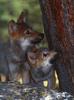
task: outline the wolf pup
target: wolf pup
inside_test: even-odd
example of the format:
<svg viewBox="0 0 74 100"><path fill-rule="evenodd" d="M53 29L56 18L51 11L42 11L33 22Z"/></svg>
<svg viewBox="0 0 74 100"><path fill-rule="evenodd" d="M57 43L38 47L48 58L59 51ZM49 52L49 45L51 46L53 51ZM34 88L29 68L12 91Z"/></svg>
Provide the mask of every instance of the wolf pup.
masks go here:
<svg viewBox="0 0 74 100"><path fill-rule="evenodd" d="M47 49L34 49L30 51L27 53L28 58L28 62L30 65L31 69L30 70L32 79L34 80L34 84L35 82L38 86L38 84L43 85L43 81L46 80L48 80L48 88L53 88L53 67L52 66L54 62L54 60L56 53L55 51L50 51Z"/></svg>
<svg viewBox="0 0 74 100"><path fill-rule="evenodd" d="M15 55L14 59L15 61L22 62L23 60L23 56L25 59L26 61L26 54L27 50L34 46L36 44L40 42L43 38L43 34L37 32L33 30L31 29L33 28L31 28L24 23L15 23L14 21L10 21L9 24L9 31L11 44L12 48L11 46L12 51L14 49L15 54L14 57ZM28 78L28 70L27 72L26 68L23 74L25 74L23 78L25 79L22 79L26 82L29 80L25 78ZM24 70L22 67L23 67L23 66L20 68ZM14 68L10 66L11 68L10 69ZM18 71L16 70L14 69L14 71ZM13 73L12 69L11 72L12 73Z"/></svg>
<svg viewBox="0 0 74 100"><path fill-rule="evenodd" d="M27 68L24 67L23 62L23 58L25 58L25 63L26 61L26 54L27 50L31 48L32 46L36 46L34 45L38 43L43 39L44 35L43 34L35 31L29 26L24 22L26 21L23 21L21 22L22 19L21 18L19 23L19 21L15 22L14 20L9 21L8 25L9 37L9 46L7 46L6 51L7 51L6 54L6 60L8 65L7 65L4 67L8 69L9 79L9 80L13 81L17 81L18 75L20 69L25 70L24 75L25 73L24 79L22 79L26 82L29 81L28 77L28 73ZM4 74L5 73L5 69L0 72Z"/></svg>

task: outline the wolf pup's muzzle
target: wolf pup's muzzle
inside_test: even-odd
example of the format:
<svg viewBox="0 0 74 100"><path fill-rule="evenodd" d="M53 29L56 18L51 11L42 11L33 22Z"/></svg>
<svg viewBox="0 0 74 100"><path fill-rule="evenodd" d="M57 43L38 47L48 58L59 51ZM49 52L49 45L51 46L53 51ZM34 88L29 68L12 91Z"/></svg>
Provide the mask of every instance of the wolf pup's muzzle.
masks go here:
<svg viewBox="0 0 74 100"><path fill-rule="evenodd" d="M38 36L39 37L37 37L33 40L32 41L33 44L41 43L40 42L42 39L43 41L44 35L43 33L39 33Z"/></svg>

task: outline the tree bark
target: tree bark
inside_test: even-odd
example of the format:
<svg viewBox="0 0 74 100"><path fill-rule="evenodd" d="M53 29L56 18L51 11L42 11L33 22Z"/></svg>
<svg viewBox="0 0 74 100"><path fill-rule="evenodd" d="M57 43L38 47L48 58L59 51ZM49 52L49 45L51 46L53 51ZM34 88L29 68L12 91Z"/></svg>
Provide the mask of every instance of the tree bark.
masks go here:
<svg viewBox="0 0 74 100"><path fill-rule="evenodd" d="M44 26L44 31L45 31L49 46L50 49L54 49L54 50L58 51L59 56L59 60L57 62L56 67L55 67L58 74L59 79L60 83L60 89L64 91L66 91L70 93L74 94L74 0L39 0L40 2L41 9L42 11L42 15Z"/></svg>

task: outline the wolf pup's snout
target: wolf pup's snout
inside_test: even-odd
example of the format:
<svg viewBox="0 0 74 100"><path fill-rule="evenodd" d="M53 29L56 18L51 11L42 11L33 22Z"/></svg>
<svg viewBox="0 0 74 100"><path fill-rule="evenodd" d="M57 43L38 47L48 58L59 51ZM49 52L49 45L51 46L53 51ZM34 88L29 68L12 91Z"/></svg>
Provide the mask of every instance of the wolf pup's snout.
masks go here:
<svg viewBox="0 0 74 100"><path fill-rule="evenodd" d="M39 38L42 40L44 38L44 34L43 33L39 33Z"/></svg>
<svg viewBox="0 0 74 100"><path fill-rule="evenodd" d="M42 33L38 33L37 31L36 35L37 34L33 40L32 41L33 44L40 43L41 39L42 41L44 37L44 34Z"/></svg>

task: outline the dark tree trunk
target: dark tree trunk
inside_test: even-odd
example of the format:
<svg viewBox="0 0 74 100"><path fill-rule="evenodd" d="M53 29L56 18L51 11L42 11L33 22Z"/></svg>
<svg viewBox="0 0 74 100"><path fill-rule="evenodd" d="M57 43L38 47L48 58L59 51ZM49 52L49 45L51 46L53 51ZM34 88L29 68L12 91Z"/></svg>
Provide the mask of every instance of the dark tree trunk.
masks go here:
<svg viewBox="0 0 74 100"><path fill-rule="evenodd" d="M60 89L64 91L66 91L70 93L74 94L74 0L40 0L40 4L42 12L43 21L44 25L44 30L46 34L47 39L49 44L49 48L52 49L53 49L57 50L60 58L57 62L56 66L56 70L58 74L60 82Z"/></svg>

